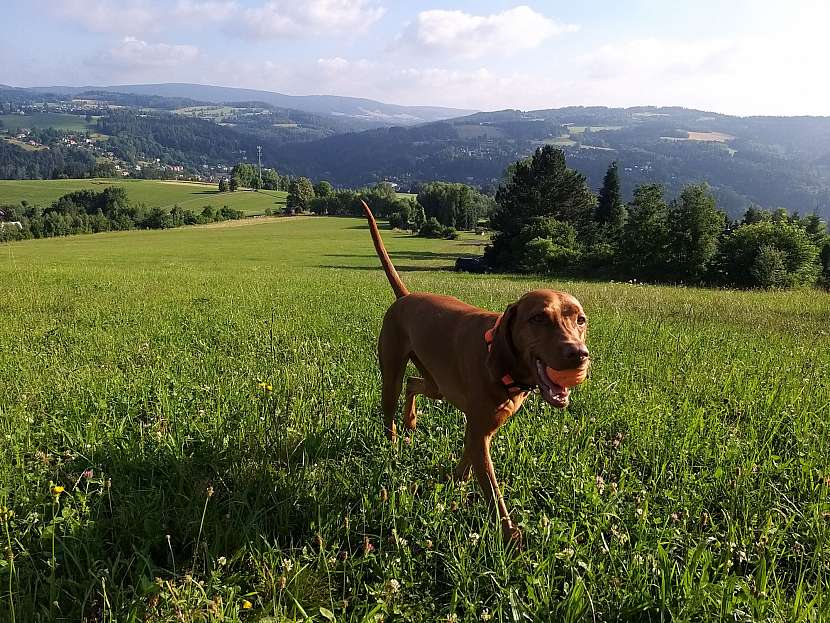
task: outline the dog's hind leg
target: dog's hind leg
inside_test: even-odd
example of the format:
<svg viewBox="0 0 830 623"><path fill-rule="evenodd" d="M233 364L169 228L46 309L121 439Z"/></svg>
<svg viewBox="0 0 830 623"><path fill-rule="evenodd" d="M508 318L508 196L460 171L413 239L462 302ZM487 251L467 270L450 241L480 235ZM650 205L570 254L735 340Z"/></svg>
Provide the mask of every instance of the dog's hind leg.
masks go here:
<svg viewBox="0 0 830 623"><path fill-rule="evenodd" d="M406 366L409 359L409 347L407 343L393 332L385 322L379 339L378 352L382 378L382 406L384 417L384 428L389 440L395 442L397 433L396 414L398 399L401 393Z"/></svg>
<svg viewBox="0 0 830 623"><path fill-rule="evenodd" d="M410 377L407 379L406 392L406 401L404 411L404 426L410 430L414 430L417 424L416 401L416 395L423 395L428 398L437 400L444 398L436 383L431 375L416 355L412 354L411 357L412 362L421 374L421 377Z"/></svg>

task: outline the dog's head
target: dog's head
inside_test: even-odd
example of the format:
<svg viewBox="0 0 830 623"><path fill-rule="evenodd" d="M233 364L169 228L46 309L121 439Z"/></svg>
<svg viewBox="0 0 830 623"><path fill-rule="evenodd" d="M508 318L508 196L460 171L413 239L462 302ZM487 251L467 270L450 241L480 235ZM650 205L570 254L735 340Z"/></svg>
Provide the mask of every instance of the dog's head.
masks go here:
<svg viewBox="0 0 830 623"><path fill-rule="evenodd" d="M545 401L558 408L567 407L569 400L569 385L579 384L586 378L590 357L585 343L587 328L587 319L581 304L569 294L550 290L535 290L527 293L506 309L494 334L488 365L498 379L507 371L519 384L538 385Z"/></svg>

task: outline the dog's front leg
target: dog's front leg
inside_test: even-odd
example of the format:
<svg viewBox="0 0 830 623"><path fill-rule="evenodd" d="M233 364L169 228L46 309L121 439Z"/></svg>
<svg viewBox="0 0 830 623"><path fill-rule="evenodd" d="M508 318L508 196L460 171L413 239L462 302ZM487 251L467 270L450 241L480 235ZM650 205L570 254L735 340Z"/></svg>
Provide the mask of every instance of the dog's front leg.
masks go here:
<svg viewBox="0 0 830 623"><path fill-rule="evenodd" d="M505 502L499 487L490 454L490 444L494 431L488 433L476 435L474 431L468 431L465 446L465 457L470 461L478 482L491 509L497 512L501 525L502 532L505 543L521 546L521 531L515 526L510 518Z"/></svg>

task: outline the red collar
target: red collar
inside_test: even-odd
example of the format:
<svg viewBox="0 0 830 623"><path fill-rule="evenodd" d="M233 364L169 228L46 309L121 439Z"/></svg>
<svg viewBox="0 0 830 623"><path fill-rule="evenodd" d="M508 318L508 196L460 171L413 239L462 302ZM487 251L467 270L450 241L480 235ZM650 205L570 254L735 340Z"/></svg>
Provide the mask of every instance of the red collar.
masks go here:
<svg viewBox="0 0 830 623"><path fill-rule="evenodd" d="M509 373L505 373L500 380L507 390L509 394L527 393L536 388L534 386L517 383ZM492 349L492 345L494 340L494 335L502 320L503 314L500 314L497 318L495 324L489 329L484 332L484 339L489 353Z"/></svg>

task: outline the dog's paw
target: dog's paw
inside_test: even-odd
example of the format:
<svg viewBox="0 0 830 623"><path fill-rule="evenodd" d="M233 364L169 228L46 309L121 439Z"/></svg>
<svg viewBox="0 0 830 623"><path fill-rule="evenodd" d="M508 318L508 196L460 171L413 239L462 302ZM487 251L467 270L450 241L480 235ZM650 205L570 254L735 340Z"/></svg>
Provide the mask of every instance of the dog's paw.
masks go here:
<svg viewBox="0 0 830 623"><path fill-rule="evenodd" d="M523 539L522 532L516 527L512 525L508 526L503 526L502 530L503 534L503 538L505 545L508 549L523 550Z"/></svg>

